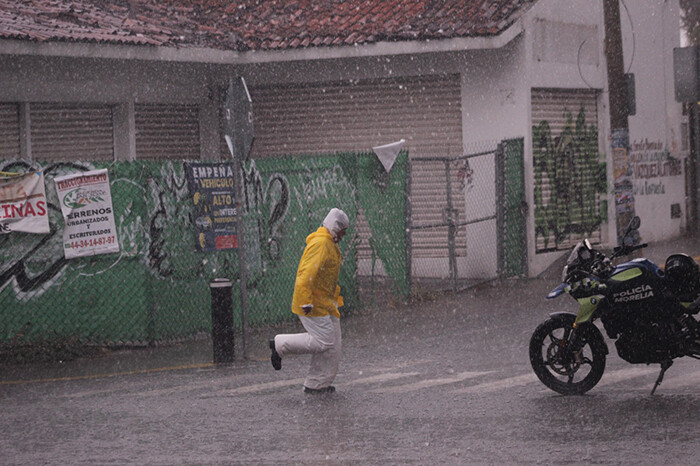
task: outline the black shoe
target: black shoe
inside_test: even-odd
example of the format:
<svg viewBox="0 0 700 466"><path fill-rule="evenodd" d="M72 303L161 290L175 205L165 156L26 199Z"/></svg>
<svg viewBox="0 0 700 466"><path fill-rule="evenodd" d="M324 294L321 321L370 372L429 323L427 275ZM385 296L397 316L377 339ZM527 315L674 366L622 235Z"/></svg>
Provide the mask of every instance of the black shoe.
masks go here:
<svg viewBox="0 0 700 466"><path fill-rule="evenodd" d="M306 387L304 387L304 393L311 394L319 394L334 393L336 389L335 388L334 386L329 386L327 387L318 389L314 389Z"/></svg>
<svg viewBox="0 0 700 466"><path fill-rule="evenodd" d="M271 355L270 359L272 365L275 370L280 370L281 368L281 360L282 360L280 356L276 350L274 338L269 341L269 345L271 350Z"/></svg>

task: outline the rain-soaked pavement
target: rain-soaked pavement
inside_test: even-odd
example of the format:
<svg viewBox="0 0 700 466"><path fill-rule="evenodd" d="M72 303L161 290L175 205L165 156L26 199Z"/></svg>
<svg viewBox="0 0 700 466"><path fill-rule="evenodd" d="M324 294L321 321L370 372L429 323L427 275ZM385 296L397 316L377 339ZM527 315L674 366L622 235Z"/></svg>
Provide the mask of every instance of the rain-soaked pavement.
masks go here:
<svg viewBox="0 0 700 466"><path fill-rule="evenodd" d="M672 366L654 397L649 394L659 368L626 364L612 350L602 382L585 396L562 397L537 382L528 362L527 345L531 332L552 310L573 309L574 302L566 297L546 302L543 297L557 282L558 270L539 279L501 281L428 302L354 314L343 319L344 356L334 395L315 396L302 394L301 385L308 358L284 359L282 371L274 371L269 363L265 340L280 329L249 335L249 357L227 365L211 365L211 345L205 341L165 348L137 350L52 365L0 366L0 464L533 464L697 464L700 447L700 361L681 359ZM699 243L685 241L647 250L644 255L660 262L669 251L700 253Z"/></svg>

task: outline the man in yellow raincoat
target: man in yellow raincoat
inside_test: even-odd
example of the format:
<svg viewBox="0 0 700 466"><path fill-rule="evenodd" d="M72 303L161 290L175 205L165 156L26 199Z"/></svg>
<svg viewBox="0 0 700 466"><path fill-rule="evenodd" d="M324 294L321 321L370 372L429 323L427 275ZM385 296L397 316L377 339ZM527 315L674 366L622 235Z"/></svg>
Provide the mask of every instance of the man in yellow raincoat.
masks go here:
<svg viewBox="0 0 700 466"><path fill-rule="evenodd" d="M343 301L338 284L341 256L338 243L344 236L349 225L349 219L341 209L332 208L320 227L306 238L306 246L298 267L292 304L292 312L297 314L306 332L297 334L278 334L270 343L272 366L280 371L282 358L288 355L301 354L312 354L311 363L304 385L304 393L325 393L334 392L335 388L331 385L338 371L341 352L341 336L339 307L343 305Z"/></svg>

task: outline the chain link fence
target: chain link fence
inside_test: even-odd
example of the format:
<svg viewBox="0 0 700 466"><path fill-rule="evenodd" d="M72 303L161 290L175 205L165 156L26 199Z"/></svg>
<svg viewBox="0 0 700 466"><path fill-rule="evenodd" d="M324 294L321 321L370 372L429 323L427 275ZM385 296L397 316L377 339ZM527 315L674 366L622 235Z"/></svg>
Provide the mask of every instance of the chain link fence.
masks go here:
<svg viewBox="0 0 700 466"><path fill-rule="evenodd" d="M513 139L499 142L485 142L472 144L468 153L454 156L415 158L411 160L410 215L411 246L409 252L412 267L411 274L415 290L459 290L499 277L524 275L526 271L525 217L526 211L523 176L523 139Z"/></svg>
<svg viewBox="0 0 700 466"><path fill-rule="evenodd" d="M245 163L243 174L243 248L211 252L197 252L193 214L193 200L187 184L186 161L122 161L106 163L0 161L0 171L22 173L42 168L44 173L51 232L47 235L15 233L0 235L0 358L32 348L71 346L91 347L158 344L211 336L211 298L209 284L215 277L232 279L234 325L242 330L239 265L242 259L246 266L247 327L271 326L294 318L290 310L296 270L308 234L316 230L331 207L341 207L352 220L348 235L340 244L343 260L340 279L346 314L361 307L385 306L388 302L407 302L427 288L434 290L456 289L500 276L513 276L525 274L522 139L506 141L463 156L409 160L407 151L402 151L388 174L373 152L252 159ZM66 260L62 250L63 220L54 183L55 177L102 168L108 169L120 252Z"/></svg>
<svg viewBox="0 0 700 466"><path fill-rule="evenodd" d="M0 349L5 354L17 348L70 344L89 345L141 345L181 340L211 333L210 280L221 277L232 279L235 325L241 326L239 263L239 250L196 252L192 213L193 202L187 185L185 161L145 161L102 163L4 161L0 165L0 171L20 173L40 169L44 172L51 231L48 235L17 233L0 235ZM343 258L340 281L346 305L343 311L350 312L361 305L357 280L358 270L357 249L369 246L382 259L391 278L392 290L401 299L408 299L408 280L405 257L405 193L408 153L402 152L388 175L373 153L352 153L249 161L244 168L244 258L247 269L248 325L252 327L277 323L291 318L290 306L296 270L308 234L316 230L331 207L339 207L347 212L352 222L348 236L340 245ZM53 179L59 176L101 168L108 168L120 252L67 260L64 256L62 237L64 224ZM363 229L357 222L359 210L366 212Z"/></svg>

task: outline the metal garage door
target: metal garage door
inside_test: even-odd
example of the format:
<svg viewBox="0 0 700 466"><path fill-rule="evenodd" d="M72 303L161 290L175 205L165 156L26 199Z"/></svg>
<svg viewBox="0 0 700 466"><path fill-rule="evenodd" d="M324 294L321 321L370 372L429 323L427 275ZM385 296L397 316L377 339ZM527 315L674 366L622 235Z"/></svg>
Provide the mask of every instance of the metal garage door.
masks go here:
<svg viewBox="0 0 700 466"><path fill-rule="evenodd" d="M459 79L457 75L387 79L351 82L338 82L288 86L256 87L251 89L251 96L255 106L254 119L256 138L250 157L327 153L339 151L369 150L373 146L406 139L411 157L442 155L461 153L461 112Z"/></svg>
<svg viewBox="0 0 700 466"><path fill-rule="evenodd" d="M533 154L534 176L536 252L542 252L567 249L586 236L593 242L601 242L601 224L606 218L606 205L601 200L605 191L604 186L605 182L604 157L599 154L597 91L589 89L532 89Z"/></svg>
<svg viewBox="0 0 700 466"><path fill-rule="evenodd" d="M32 159L37 161L48 160L52 161L63 160L85 161L114 160L114 150L112 108L107 105L48 103L30 103L30 135Z"/></svg>
<svg viewBox="0 0 700 466"><path fill-rule="evenodd" d="M395 78L352 82L338 82L288 86L255 87L250 90L254 106L256 138L251 154L252 158L301 154L319 154L340 151L369 150L373 146L406 139L411 159L433 156L439 157L460 155L462 151L460 80L457 74L439 76ZM437 192L445 194L445 175L441 166L434 171L412 171L412 214L414 222L425 223L431 220L435 213L429 209ZM368 242L369 228L361 211L357 225L360 238L358 257L365 260L371 253ZM416 232L413 238L428 255L444 255L447 246L441 244L432 251L425 251L434 236L426 232Z"/></svg>
<svg viewBox="0 0 700 466"><path fill-rule="evenodd" d="M135 109L136 151L136 158L141 159L201 159L199 120L199 109L197 105L162 104L136 104Z"/></svg>
<svg viewBox="0 0 700 466"><path fill-rule="evenodd" d="M16 159L20 157L20 134L18 105L10 103L0 103L0 159Z"/></svg>

